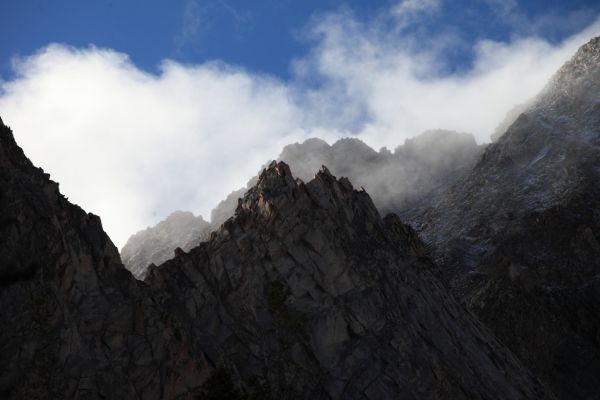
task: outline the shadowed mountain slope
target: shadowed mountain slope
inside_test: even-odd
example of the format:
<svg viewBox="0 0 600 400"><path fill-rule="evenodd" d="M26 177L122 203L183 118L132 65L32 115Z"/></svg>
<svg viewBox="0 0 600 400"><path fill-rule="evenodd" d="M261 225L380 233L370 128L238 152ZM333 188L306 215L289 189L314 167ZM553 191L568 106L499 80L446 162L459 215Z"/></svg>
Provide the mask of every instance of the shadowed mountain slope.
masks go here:
<svg viewBox="0 0 600 400"><path fill-rule="evenodd" d="M549 398L545 389L519 362L449 296L442 285L429 272L431 265L414 233L393 215L381 220L367 193L354 191L346 179L338 181L325 171L306 185L294 180L285 164L271 165L240 203L235 217L227 221L207 242L150 271L146 284L137 280L121 265L118 253L102 229L100 219L69 203L58 191L58 185L27 160L7 127L0 125L0 228L3 240L0 245L0 394L7 399L88 398L152 399L339 398Z"/></svg>
<svg viewBox="0 0 600 400"><path fill-rule="evenodd" d="M16 144L9 128L0 123L0 261L0 395L2 399L66 399L70 398L169 399L180 398L190 395L207 379L211 371L202 354L174 320L149 298L144 284L136 281L121 263L117 250L103 231L99 217L86 213L78 207L69 203L59 192L58 187L40 168L35 168Z"/></svg>
<svg viewBox="0 0 600 400"><path fill-rule="evenodd" d="M175 318L188 324L187 329L205 351L207 359L224 369L252 393L269 393L272 398L348 399L423 398L544 398L544 390L508 351L459 306L430 272L432 266L421 243L412 230L392 214L382 219L365 191L355 191L347 179L336 180L326 168L307 184L292 177L289 167L283 163L272 163L239 203L235 214L208 241L160 266L150 268L146 281L161 296L164 307L171 310Z"/></svg>
<svg viewBox="0 0 600 400"><path fill-rule="evenodd" d="M600 368L600 38L595 38L580 49L570 62L561 68L533 103L494 144L489 145L481 160L469 174L443 195L436 205L415 218L414 225L434 250L446 276L455 291L504 342L537 374L551 385L557 394L566 399L599 399L598 380Z"/></svg>

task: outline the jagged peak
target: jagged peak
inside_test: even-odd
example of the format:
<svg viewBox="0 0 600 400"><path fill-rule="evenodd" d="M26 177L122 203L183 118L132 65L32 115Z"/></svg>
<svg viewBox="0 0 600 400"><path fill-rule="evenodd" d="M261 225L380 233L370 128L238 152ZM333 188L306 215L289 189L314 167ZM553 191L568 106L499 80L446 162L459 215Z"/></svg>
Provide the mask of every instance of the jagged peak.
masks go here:
<svg viewBox="0 0 600 400"><path fill-rule="evenodd" d="M597 64L600 60L600 36L593 38L585 44L580 47L571 61L571 63L577 64L581 66L585 66L585 64L591 63L595 63Z"/></svg>
<svg viewBox="0 0 600 400"><path fill-rule="evenodd" d="M324 164L314 178L306 183L299 179L294 178L288 165L282 161L273 161L261 172L256 185L249 189L243 198L239 199L235 214L238 217L242 215L248 216L252 215L264 217L269 219L282 214L293 214L310 204L317 205L322 209L333 215L339 212L344 212L356 207L362 208L364 213L370 214L373 218L381 219L369 195L363 190L356 190L347 178L344 177L337 179Z"/></svg>
<svg viewBox="0 0 600 400"><path fill-rule="evenodd" d="M600 80L600 36L592 39L578 49L574 56L557 71L541 94L540 98L544 98L547 94L557 93L563 95L571 95L574 87L582 83L586 88L590 85L591 81L597 85Z"/></svg>
<svg viewBox="0 0 600 400"><path fill-rule="evenodd" d="M255 187L262 188L267 188L274 189L283 185L292 188L297 186L292 174L289 165L282 161L276 161L272 160L267 168L263 169L259 177Z"/></svg>
<svg viewBox="0 0 600 400"><path fill-rule="evenodd" d="M329 170L325 165L322 165L320 170L318 171L317 176L320 175L328 177L330 177L334 178L333 176Z"/></svg>

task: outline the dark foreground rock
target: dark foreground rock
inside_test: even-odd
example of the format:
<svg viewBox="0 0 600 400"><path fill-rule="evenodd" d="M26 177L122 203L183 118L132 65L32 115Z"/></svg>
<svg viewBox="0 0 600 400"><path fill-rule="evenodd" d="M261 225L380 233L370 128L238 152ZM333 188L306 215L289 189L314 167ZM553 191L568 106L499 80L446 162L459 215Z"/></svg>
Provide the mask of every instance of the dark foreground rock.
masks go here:
<svg viewBox="0 0 600 400"><path fill-rule="evenodd" d="M117 250L103 231L99 217L87 213L70 203L59 193L58 186L40 169L33 166L15 143L11 131L0 123L0 399L170 399L190 397L207 380L211 370L194 340L185 335L185 330L148 295L143 283L136 281L121 263Z"/></svg>

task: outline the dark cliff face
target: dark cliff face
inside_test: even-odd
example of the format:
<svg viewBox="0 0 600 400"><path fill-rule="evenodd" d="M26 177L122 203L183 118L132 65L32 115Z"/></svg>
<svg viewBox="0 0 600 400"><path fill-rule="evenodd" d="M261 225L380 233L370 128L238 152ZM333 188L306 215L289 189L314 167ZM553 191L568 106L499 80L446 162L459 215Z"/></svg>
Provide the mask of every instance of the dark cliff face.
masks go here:
<svg viewBox="0 0 600 400"><path fill-rule="evenodd" d="M97 398L148 399L174 398L188 393L207 379L210 371L201 353L172 318L157 307L144 288L121 264L117 250L103 231L99 217L87 213L70 203L59 193L58 186L40 169L33 166L16 144L8 127L0 126L0 268L0 397L7 399Z"/></svg>
<svg viewBox="0 0 600 400"><path fill-rule="evenodd" d="M431 245L456 293L532 370L551 385L557 394L566 399L599 398L597 380L600 375L600 90L600 38L596 38L581 48L569 63L562 68L533 103L487 151L471 173L448 191L436 205L416 218L415 226Z"/></svg>
<svg viewBox="0 0 600 400"><path fill-rule="evenodd" d="M307 184L293 178L287 164L274 162L260 176L257 183L239 203L234 217L226 222L207 242L157 267L150 268L146 281L178 321L185 321L187 330L205 352L207 359L220 367L253 394L269 393L271 398L350 399L423 398L544 398L544 390L508 351L459 306L429 271L432 266L421 243L413 231L392 214L382 219L365 191L355 191L347 179L337 180L325 169Z"/></svg>

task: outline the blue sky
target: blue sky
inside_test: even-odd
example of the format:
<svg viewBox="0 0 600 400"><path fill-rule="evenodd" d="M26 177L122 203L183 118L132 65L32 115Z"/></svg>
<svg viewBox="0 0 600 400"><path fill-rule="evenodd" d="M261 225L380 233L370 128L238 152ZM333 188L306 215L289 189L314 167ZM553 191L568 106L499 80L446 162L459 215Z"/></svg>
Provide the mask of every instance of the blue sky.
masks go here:
<svg viewBox="0 0 600 400"><path fill-rule="evenodd" d="M486 142L511 109L530 102L580 46L600 33L600 5L597 1L437 0L373 0L369 1L313 0L204 0L138 1L4 0L0 6L0 117L15 131L15 137L32 161L50 173L71 201L102 217L103 225L118 247L134 232L156 223L175 210L188 210L209 218L211 209L230 192L241 187L269 160L277 157L284 145L317 136L330 142L349 136L359 138L377 150L386 145L390 150L428 129L446 129L472 133L480 143Z"/></svg>
<svg viewBox="0 0 600 400"><path fill-rule="evenodd" d="M156 72L160 61L167 58L186 63L198 63L210 60L219 60L244 67L254 71L274 74L285 79L290 78L290 61L307 53L312 43L305 33L305 27L322 14L342 9L352 10L354 16L361 21L388 15L390 7L397 3L391 0L253 0L95 0L89 1L67 0L7 0L0 3L0 15L4 16L0 30L0 75L5 79L13 77L9 61L16 55L28 55L52 42L84 47L92 44L128 54L134 63L144 70ZM467 44L484 38L505 41L516 35L537 34L552 42L560 41L593 21L600 9L600 2L592 0L537 0L520 2L501 0L459 0L441 3L439 11L421 20L418 26L410 27L408 34L417 33L426 37L450 32L460 36ZM473 59L468 45L446 54L449 69L461 71Z"/></svg>

